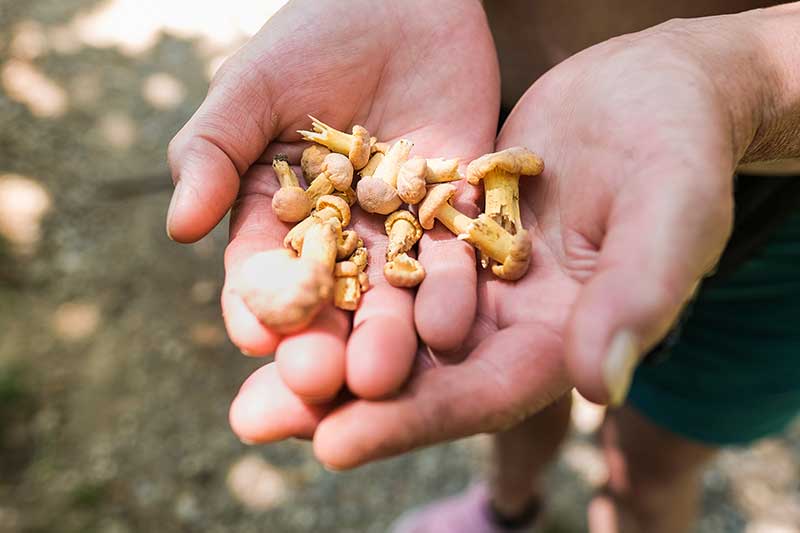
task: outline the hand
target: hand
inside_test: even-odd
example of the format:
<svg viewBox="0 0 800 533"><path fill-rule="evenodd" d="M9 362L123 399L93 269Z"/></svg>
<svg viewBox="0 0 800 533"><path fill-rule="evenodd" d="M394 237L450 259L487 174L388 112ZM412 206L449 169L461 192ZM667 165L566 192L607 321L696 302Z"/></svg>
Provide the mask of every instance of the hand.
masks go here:
<svg viewBox="0 0 800 533"><path fill-rule="evenodd" d="M576 386L587 398L601 403L622 401L637 360L666 333L685 301L720 256L732 225L732 172L745 147L736 140L752 138L755 127L732 120L738 100L721 92L706 57L697 53L706 22L683 21L603 43L569 59L539 80L519 102L498 139L498 149L522 144L544 156L545 175L521 182L522 216L533 237L535 254L528 275L515 284L498 281L485 271L480 276L478 313L465 347L466 358L460 363L419 369L402 395L385 401L352 401L321 418L290 409L295 421L316 428L313 441L318 459L331 467L346 468L422 446L478 433L506 429Z"/></svg>
<svg viewBox="0 0 800 533"><path fill-rule="evenodd" d="M307 332L281 338L263 326L229 287L243 261L256 252L279 247L289 226L278 222L271 210L271 195L278 186L270 165L273 154L284 151L297 160L303 147L295 130L309 127L309 113L340 129L359 123L384 142L404 137L416 142L415 155L457 157L466 162L492 148L499 106L499 84L495 52L480 3L476 0L447 0L432 10L430 2L310 1L294 1L273 17L257 35L221 67L202 106L170 144L169 157L176 188L168 215L167 230L172 239L182 242L196 241L216 225L232 205L230 243L226 251L226 283L222 296L223 313L231 340L249 355L275 354L282 388L293 400L312 402L321 410L346 382L351 391L363 397L381 397L397 389L408 376L418 344L413 320L432 344L447 348L460 344L469 329L475 309L473 253L463 243L448 240L437 244L435 234L420 244L429 277L420 289L415 312L411 292L390 287L382 277L385 238L382 218L355 213L352 225L369 247L372 289L365 295L351 325L347 314L332 308L322 313ZM462 320L455 324L438 320L453 305L460 307ZM233 422L240 434L247 435L249 424L241 417ZM277 374L270 367L253 377Z"/></svg>

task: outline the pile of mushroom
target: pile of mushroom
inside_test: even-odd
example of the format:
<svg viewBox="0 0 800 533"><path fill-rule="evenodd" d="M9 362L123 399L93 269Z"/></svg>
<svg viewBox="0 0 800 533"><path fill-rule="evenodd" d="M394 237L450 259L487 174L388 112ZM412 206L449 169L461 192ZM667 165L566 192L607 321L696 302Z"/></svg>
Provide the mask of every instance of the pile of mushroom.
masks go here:
<svg viewBox="0 0 800 533"><path fill-rule="evenodd" d="M303 189L286 156L277 155L272 163L280 187L273 197L272 206L278 220L297 224L285 235L284 249L258 253L245 262L236 288L249 308L262 323L279 333L292 333L304 329L329 302L342 309L353 311L358 308L362 294L370 288L366 271L368 259L367 248L354 230L347 230L351 217L350 208L357 203L363 211L386 216L385 228L388 239L384 276L391 285L398 287L416 287L425 278L425 269L410 253L425 231L432 229L436 220L458 237L479 250L483 268L489 267L498 278L512 281L520 279L529 269L532 247L531 240L522 224L519 206L519 177L540 175L544 168L543 160L525 148L516 147L480 157L468 165L467 180L472 185L484 184L485 211L473 220L457 210L449 203L457 188L451 183L462 179L457 159L411 157L413 142L403 138L390 145L379 141L362 126L356 125L348 135L310 116L313 131L299 130L302 138L313 143L302 153L300 164L308 188ZM418 213L402 208L405 204Z"/></svg>

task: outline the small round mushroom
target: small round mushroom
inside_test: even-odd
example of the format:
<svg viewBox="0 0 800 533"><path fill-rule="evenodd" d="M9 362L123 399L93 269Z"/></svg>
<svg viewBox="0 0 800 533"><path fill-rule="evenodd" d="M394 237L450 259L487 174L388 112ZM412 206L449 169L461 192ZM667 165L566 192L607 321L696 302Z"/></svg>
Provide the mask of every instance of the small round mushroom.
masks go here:
<svg viewBox="0 0 800 533"><path fill-rule="evenodd" d="M267 327L279 334L290 334L301 330L308 326L327 302L331 300L333 292L333 278L330 271L322 264L316 261L295 257L286 250L274 250L255 254L246 261L234 279L234 291L238 293L252 313Z"/></svg>
<svg viewBox="0 0 800 533"><path fill-rule="evenodd" d="M289 164L286 155L279 154L274 157L272 165L281 186L272 197L272 207L278 219L284 222L297 222L307 217L311 210L312 205L305 192L299 185L299 180Z"/></svg>
<svg viewBox="0 0 800 533"><path fill-rule="evenodd" d="M367 212L386 215L397 209L402 205L402 201L394 187L393 187L381 179L373 176L366 176L359 181L356 189L359 205Z"/></svg>
<svg viewBox="0 0 800 533"><path fill-rule="evenodd" d="M407 159L413 145L411 141L402 139L395 143L378 165L373 176L364 176L359 182L356 190L360 207L369 212L386 215L399 208L402 203L396 189L397 177L400 167Z"/></svg>
<svg viewBox="0 0 800 533"><path fill-rule="evenodd" d="M335 153L330 153L324 159L321 168L321 172L325 174L333 186L338 191L345 191L349 189L352 184L354 169L349 159L341 154Z"/></svg>
<svg viewBox="0 0 800 533"><path fill-rule="evenodd" d="M415 157L405 162L401 167L398 173L397 182L397 192L402 201L409 204L414 205L420 202L424 197L426 193L426 175L428 168L427 161L423 158L419 157Z"/></svg>
<svg viewBox="0 0 800 533"><path fill-rule="evenodd" d="M303 151L301 158L301 168L307 184L310 184L322 171L322 166L324 158L331 153L328 148L317 144L312 144Z"/></svg>
<svg viewBox="0 0 800 533"><path fill-rule="evenodd" d="M417 286L424 280L426 273L420 262L404 253L394 258L395 259L384 264L384 275L387 280L392 286L402 288L408 288Z"/></svg>

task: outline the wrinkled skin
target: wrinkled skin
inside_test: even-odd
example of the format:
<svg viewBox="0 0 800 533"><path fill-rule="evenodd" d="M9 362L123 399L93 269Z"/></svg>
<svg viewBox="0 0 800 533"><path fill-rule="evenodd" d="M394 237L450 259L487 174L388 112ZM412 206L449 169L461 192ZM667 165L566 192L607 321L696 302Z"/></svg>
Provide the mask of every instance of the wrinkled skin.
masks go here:
<svg viewBox="0 0 800 533"><path fill-rule="evenodd" d="M499 104L499 74L486 19L478 1L447 0L439 3L434 14L426 1L390 2L297 0L284 8L245 46L225 63L214 79L205 102L170 144L169 158L176 189L168 214L167 231L175 241L192 242L202 237L218 223L232 205L230 240L225 256L226 280L221 301L229 337L242 351L255 356L275 353L277 372L270 366L256 374L284 377L277 387L299 406L300 398L315 403L315 413L330 408L331 390L339 390L345 381L351 392L372 399L392 393L408 378L417 348L417 329L433 346L449 350L461 344L473 320L476 305L474 255L466 244L448 239L444 230L430 234L420 244L429 274L414 303L413 292L389 286L382 277L386 242L382 218L355 211L352 226L369 246L371 285L351 323L349 314L331 308L322 312L308 331L283 338L261 325L231 288L242 263L254 253L279 247L289 226L278 222L270 206L277 184L270 162L275 153L286 153L295 165L304 146L295 130L309 127L309 113L342 130L359 123L384 142L406 137L416 143L415 155L459 158L465 163L493 148ZM233 428L246 439L258 440L260 430L233 412ZM447 26L440 25L439 9L450 12ZM454 303L461 311L458 318L447 318ZM308 435L305 430L286 434ZM269 391L272 399L283 393Z"/></svg>
<svg viewBox="0 0 800 533"><path fill-rule="evenodd" d="M713 84L714 65L693 51L708 28L695 22L679 21L598 45L562 63L538 81L520 101L497 140L497 150L521 144L542 155L546 165L544 176L522 183L522 219L534 238L534 255L529 274L516 284L499 281L484 271L478 281L478 314L461 349L436 352L446 364L435 365L423 352L412 379L401 395L384 401L353 400L326 414L296 405L286 407L290 395L267 369L255 375L234 403L231 417L248 416L265 442L297 434L313 435L316 456L331 468L347 468L419 447L473 434L507 428L564 394L573 384L593 401L608 401L601 372L603 356L615 332L626 329L636 333L642 353L662 337L701 278L717 262L732 228L732 171L756 128L735 111L736 101ZM454 302L448 311L450 317L471 310ZM421 246L420 258L424 263L431 248ZM263 398L269 389L276 396Z"/></svg>

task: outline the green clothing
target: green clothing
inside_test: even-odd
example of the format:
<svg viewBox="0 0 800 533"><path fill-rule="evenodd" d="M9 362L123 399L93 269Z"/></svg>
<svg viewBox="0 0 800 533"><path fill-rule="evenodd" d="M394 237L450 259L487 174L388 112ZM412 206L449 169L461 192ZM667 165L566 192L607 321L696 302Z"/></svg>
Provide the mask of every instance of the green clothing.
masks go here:
<svg viewBox="0 0 800 533"><path fill-rule="evenodd" d="M690 439L716 445L743 444L783 430L800 410L800 212L795 212L773 235L763 248L726 278L705 283L688 311L677 341L669 350L668 358L659 364L641 366L635 374L628 403L657 424Z"/></svg>

